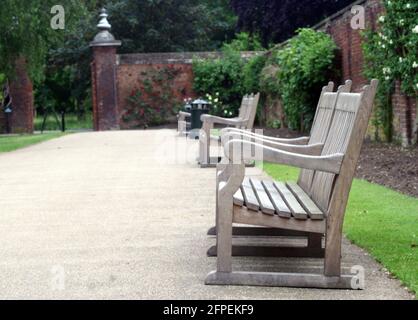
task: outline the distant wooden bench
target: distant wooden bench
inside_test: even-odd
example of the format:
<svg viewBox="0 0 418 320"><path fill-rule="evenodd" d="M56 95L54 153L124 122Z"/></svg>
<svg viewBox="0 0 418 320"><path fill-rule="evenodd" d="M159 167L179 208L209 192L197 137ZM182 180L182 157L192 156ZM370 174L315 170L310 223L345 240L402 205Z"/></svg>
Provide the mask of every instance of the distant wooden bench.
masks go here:
<svg viewBox="0 0 418 320"><path fill-rule="evenodd" d="M247 140L235 139L225 144L225 153L228 164L219 166L223 170L218 174L217 209L217 271L210 273L206 280L206 284L217 285L244 285L337 288L354 289L351 282L356 281L356 275L343 275L341 271L341 258L342 226L352 182L372 109L378 81L373 80L370 86L366 86L361 93L338 92L329 130L321 151L317 154L291 152ZM303 273L245 272L232 271L232 255L273 255L273 250L275 256L314 257L324 257L324 270L322 274ZM314 235L316 240L306 248L270 248L266 247L256 248L250 246L236 247L232 245L233 223L237 224L279 230L284 234L305 234ZM250 146L262 149L265 161L295 166L304 169L298 183L288 183L246 178L243 154L237 159L232 157L233 149ZM322 237L325 233L325 249L322 248Z"/></svg>
<svg viewBox="0 0 418 320"><path fill-rule="evenodd" d="M180 111L177 117L178 117L178 132L180 136L186 136L188 131L191 129L191 124L190 120L191 116L191 113L183 111Z"/></svg>
<svg viewBox="0 0 418 320"><path fill-rule="evenodd" d="M218 142L221 138L211 135L211 131L213 130L215 125L220 125L238 128L239 129L252 130L255 120L258 105L260 97L260 94L252 94L243 98L238 117L230 119L228 118L224 118L208 115L203 115L201 119L203 123L202 129L200 133L199 160L200 167L216 167L219 161L219 157L211 158L210 155L210 147L212 138Z"/></svg>

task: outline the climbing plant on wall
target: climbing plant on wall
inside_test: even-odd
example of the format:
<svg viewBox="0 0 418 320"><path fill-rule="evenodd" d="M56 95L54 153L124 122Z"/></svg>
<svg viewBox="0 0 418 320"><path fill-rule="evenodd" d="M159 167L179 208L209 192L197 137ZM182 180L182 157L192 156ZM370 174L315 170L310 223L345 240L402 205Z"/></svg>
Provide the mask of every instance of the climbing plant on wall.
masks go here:
<svg viewBox="0 0 418 320"><path fill-rule="evenodd" d="M363 47L366 61L365 75L370 78L377 78L381 81L377 98L377 109L375 113L375 125L382 128L387 139L391 141L392 135L392 117L391 94L393 90L395 81L401 81L402 91L409 96L418 97L418 21L417 17L418 7L418 2L407 0L384 0L384 4L386 9L386 13L378 18L378 26L377 31L370 30L364 33L365 42Z"/></svg>
<svg viewBox="0 0 418 320"><path fill-rule="evenodd" d="M127 100L127 106L122 116L122 120L131 127L142 128L147 128L151 126L166 124L170 116L174 115L179 109L180 103L176 98L175 92L173 91L174 85L174 81L181 72L178 68L169 66L164 68L152 69L143 72L139 75L140 81L140 86L132 91Z"/></svg>
<svg viewBox="0 0 418 320"><path fill-rule="evenodd" d="M300 29L297 36L291 39L286 46L275 53L276 57L276 63L279 67L277 75L278 79L277 86L274 90L278 91L283 102L285 112L288 124L290 128L304 131L308 130L315 114L315 109L317 105L318 93L321 87L337 74L334 65L337 47L335 43L329 35L323 32L318 32L312 29Z"/></svg>

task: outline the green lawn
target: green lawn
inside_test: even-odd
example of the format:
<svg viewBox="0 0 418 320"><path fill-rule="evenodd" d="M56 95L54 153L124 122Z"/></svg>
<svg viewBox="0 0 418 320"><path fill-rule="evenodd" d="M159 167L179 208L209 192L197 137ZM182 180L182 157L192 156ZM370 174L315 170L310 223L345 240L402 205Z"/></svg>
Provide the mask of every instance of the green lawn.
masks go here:
<svg viewBox="0 0 418 320"><path fill-rule="evenodd" d="M6 136L0 136L0 153L4 152L8 152L13 151L25 147L45 141L60 137L65 134L58 132L52 132L54 133L49 133L30 135Z"/></svg>
<svg viewBox="0 0 418 320"><path fill-rule="evenodd" d="M76 115L68 114L65 118L66 126L66 130L93 129L93 118L92 114L87 114L84 119L80 120ZM58 125L56 119L51 115L46 119L45 131L51 131L60 130L62 125ZM41 116L36 117L34 122L36 131L40 131L42 127L43 117ZM60 117L58 121L61 121Z"/></svg>
<svg viewBox="0 0 418 320"><path fill-rule="evenodd" d="M345 234L352 242L365 249L378 261L384 265L391 273L399 279L409 288L416 293L418 292L418 199L406 196L384 187L361 180L355 180L353 185L347 210L344 228ZM265 171L276 180L297 180L299 169L267 163L264 167Z"/></svg>

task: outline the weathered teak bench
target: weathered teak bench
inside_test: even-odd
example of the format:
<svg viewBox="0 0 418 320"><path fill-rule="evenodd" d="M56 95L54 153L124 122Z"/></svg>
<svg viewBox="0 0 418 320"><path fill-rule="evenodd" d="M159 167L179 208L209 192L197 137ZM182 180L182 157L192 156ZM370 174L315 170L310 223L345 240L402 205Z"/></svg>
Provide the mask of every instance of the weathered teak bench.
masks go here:
<svg viewBox="0 0 418 320"><path fill-rule="evenodd" d="M319 155L323 149L324 143L328 135L331 124L334 114L338 94L344 92L351 92L352 81L348 80L344 85L339 87L338 91L333 93L334 83L330 82L327 86L323 87L320 97L313 123L311 133L309 137L305 137L293 139L274 138L253 133L249 131L232 128L226 128L222 130L222 145L233 139L249 139L254 142L258 143L285 151L293 152L310 155L314 154ZM239 236L272 235L287 235L288 233L281 230L269 230L257 228L241 227L233 227L233 234ZM277 250L263 250L259 247L253 249L236 247L234 250L234 255L274 255ZM311 187L314 171L310 170L302 170L299 179L299 183L305 190L309 190ZM315 234L309 234L297 233L299 235L308 237L309 244L312 246L318 243L322 237ZM209 256L216 256L216 247L211 247L208 252ZM307 250L291 250L289 254L298 255ZM216 235L216 226L208 231L208 235ZM218 173L222 170L224 166L218 165ZM313 251L308 251L312 255Z"/></svg>
<svg viewBox="0 0 418 320"><path fill-rule="evenodd" d="M189 131L191 124L191 123L186 120L191 118L191 113L183 111L180 111L177 117L178 117L178 132L180 136L186 136L188 131Z"/></svg>
<svg viewBox="0 0 418 320"><path fill-rule="evenodd" d="M218 141L220 141L220 136L212 136L211 131L214 127L215 124L233 127L241 129L251 130L254 125L258 105L260 97L260 94L252 94L249 96L244 96L238 117L232 119L224 118L208 115L203 115L201 119L203 123L202 129L200 132L199 161L200 167L216 167L219 161L219 157L211 158L210 155L210 149L211 139Z"/></svg>
<svg viewBox="0 0 418 320"><path fill-rule="evenodd" d="M365 87L361 93L339 93L331 126L320 155L307 155L285 151L249 141L236 139L228 142L225 146L225 155L229 162L219 174L219 184L217 198L217 271L210 273L206 280L206 284L215 285L251 285L330 288L342 288L353 289L352 283L357 280L355 275L343 275L341 271L341 255L342 229L346 207L351 186L372 109L378 81L373 80L370 85ZM234 223L267 228L321 235L325 234L324 270L323 274L303 273L241 272L232 272L232 227ZM250 146L262 149L265 161L295 166L307 170L314 171L310 188L302 183L286 183L246 179L243 153L237 151L244 146Z"/></svg>

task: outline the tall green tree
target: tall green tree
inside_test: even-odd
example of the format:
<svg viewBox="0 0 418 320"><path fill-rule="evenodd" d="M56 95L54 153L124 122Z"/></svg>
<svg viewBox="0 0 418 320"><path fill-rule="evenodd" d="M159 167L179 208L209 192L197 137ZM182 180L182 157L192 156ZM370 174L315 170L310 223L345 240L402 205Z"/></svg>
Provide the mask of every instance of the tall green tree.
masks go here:
<svg viewBox="0 0 418 320"><path fill-rule="evenodd" d="M231 0L231 5L239 18L238 25L238 30L259 34L262 38L265 45L271 42L275 43L284 41L292 37L298 28L312 26L331 14L336 12L353 3L353 0L280 0Z"/></svg>
<svg viewBox="0 0 418 320"><path fill-rule="evenodd" d="M72 31L82 13L86 10L84 2L73 0L63 0L59 2L65 9L65 30L54 30L51 26L51 20L53 16L51 13L51 8L58 3L54 0L31 0L29 5L28 0L2 0L1 4L0 19L0 29L2 34L0 38L0 71L4 73L9 77L13 76L14 72L14 64L17 59L23 57L27 62L27 67L31 78L37 80L43 77L43 72L48 52L50 48L59 46L66 34Z"/></svg>
<svg viewBox="0 0 418 320"><path fill-rule="evenodd" d="M118 39L123 41L122 52L154 52L210 50L219 48L224 41L230 39L234 36L236 20L227 0L167 0L163 1L155 0L112 0L105 2L111 16L111 23L113 27L113 32Z"/></svg>

